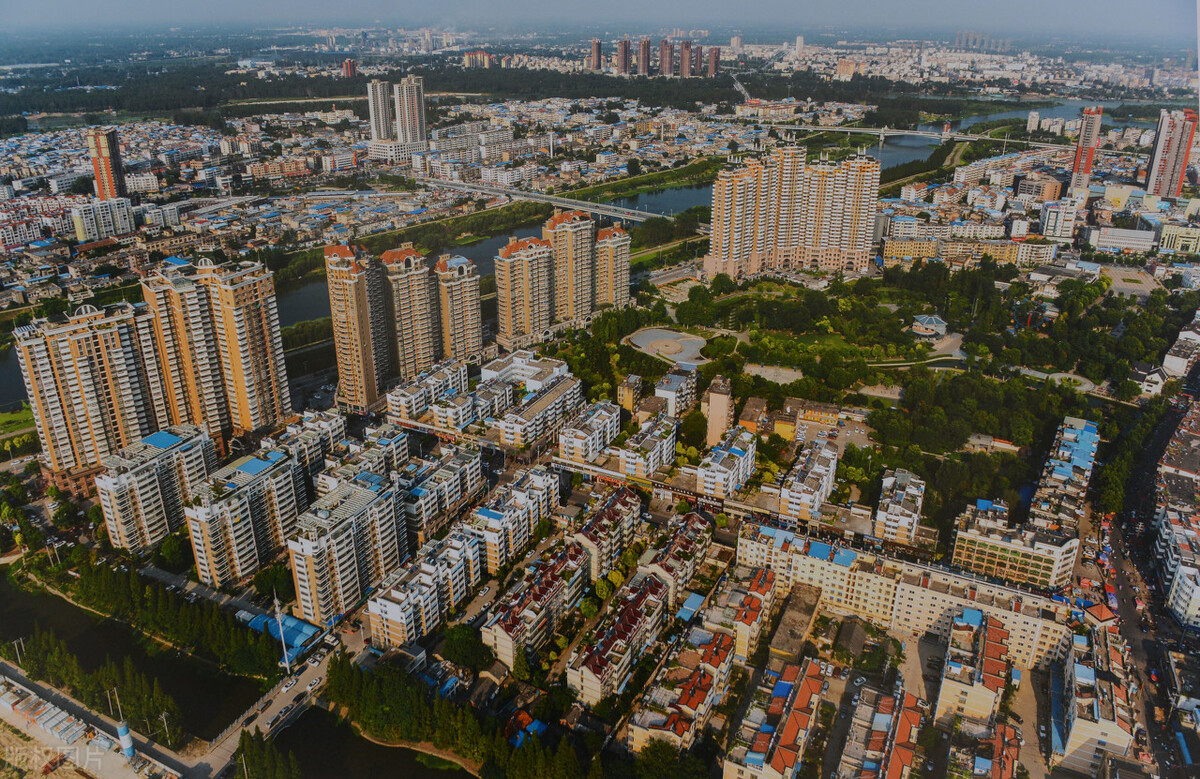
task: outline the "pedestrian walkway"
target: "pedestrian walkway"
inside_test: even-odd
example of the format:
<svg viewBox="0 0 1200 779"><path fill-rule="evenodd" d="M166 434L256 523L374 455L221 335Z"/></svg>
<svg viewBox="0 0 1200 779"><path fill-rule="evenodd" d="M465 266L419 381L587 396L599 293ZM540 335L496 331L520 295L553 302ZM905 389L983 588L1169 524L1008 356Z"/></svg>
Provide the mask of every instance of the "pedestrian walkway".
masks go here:
<svg viewBox="0 0 1200 779"><path fill-rule="evenodd" d="M214 602L221 606L243 610L255 615L266 614L267 611L244 598L233 596L189 579L182 575L174 574L151 565L147 565L139 571L143 575L168 585L172 585L189 594L193 594Z"/></svg>

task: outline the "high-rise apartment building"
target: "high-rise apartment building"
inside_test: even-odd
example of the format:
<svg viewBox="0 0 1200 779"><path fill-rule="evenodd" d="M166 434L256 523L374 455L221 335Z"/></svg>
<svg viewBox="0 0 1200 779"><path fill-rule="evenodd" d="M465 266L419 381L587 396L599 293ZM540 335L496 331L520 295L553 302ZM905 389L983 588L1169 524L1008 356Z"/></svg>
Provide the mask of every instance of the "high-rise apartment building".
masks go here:
<svg viewBox="0 0 1200 779"><path fill-rule="evenodd" d="M357 60L349 58L343 61L342 66L342 74L343 78L355 78L358 74Z"/></svg>
<svg viewBox="0 0 1200 779"><path fill-rule="evenodd" d="M244 582L280 555L288 538L295 532L298 517L308 504L302 468L297 459L282 450L265 450L240 458L214 473L194 490L193 498L184 508L198 576L203 583L213 587L222 587Z"/></svg>
<svg viewBox="0 0 1200 779"><path fill-rule="evenodd" d="M650 70L650 53L651 47L650 40L648 38L640 40L637 61L637 73L641 76L649 76Z"/></svg>
<svg viewBox="0 0 1200 779"><path fill-rule="evenodd" d="M194 280L207 289L213 318L218 352L221 356L226 396L235 435L263 430L279 425L292 415L290 389L285 364L272 271L260 263L244 261L215 264L210 260L202 259L195 265Z"/></svg>
<svg viewBox="0 0 1200 779"><path fill-rule="evenodd" d="M466 257L443 255L437 262L434 269L437 274L443 358L477 363L481 359L483 345L480 301L479 278L475 265Z"/></svg>
<svg viewBox="0 0 1200 779"><path fill-rule="evenodd" d="M689 40L685 40L680 45L680 53L679 76L682 78L687 78L693 76L693 72L694 59L693 61L692 42Z"/></svg>
<svg viewBox="0 0 1200 779"><path fill-rule="evenodd" d="M383 80L373 79L367 84L367 89L370 131L370 140L375 141L386 141L395 140L396 125L392 102L389 95L389 84Z"/></svg>
<svg viewBox="0 0 1200 779"><path fill-rule="evenodd" d="M369 590L380 583L385 576L398 569L407 556L406 526L403 509L392 490L387 488L368 489L346 482L318 500L297 520L297 531L287 542L297 596L296 615L312 624L323 625L352 610L364 600Z"/></svg>
<svg viewBox="0 0 1200 779"><path fill-rule="evenodd" d="M422 144L426 142L426 128L424 98L423 76L408 75L394 86L396 133L395 137L401 144Z"/></svg>
<svg viewBox="0 0 1200 779"><path fill-rule="evenodd" d="M71 214L76 240L82 243L101 240L105 238L130 234L136 230L132 205L128 198L121 197L107 200L95 200L72 207Z"/></svg>
<svg viewBox="0 0 1200 779"><path fill-rule="evenodd" d="M234 433L220 348L209 289L181 267L165 265L146 276L142 283L143 298L153 316L155 344L166 389L166 397L170 419L176 424L195 425L202 428L216 442L218 450L224 453Z"/></svg>
<svg viewBox="0 0 1200 779"><path fill-rule="evenodd" d="M659 49L659 75L666 76L671 76L673 72L674 48L673 44L666 39L661 39Z"/></svg>
<svg viewBox="0 0 1200 779"><path fill-rule="evenodd" d="M40 319L14 330L17 353L43 454L44 470L51 484L77 494L87 494L93 489L93 476L101 469L104 458L139 441L169 423L164 383L155 355L153 314L145 306L120 303L100 309L84 304L72 314Z"/></svg>
<svg viewBox="0 0 1200 779"><path fill-rule="evenodd" d="M1163 109L1160 113L1154 148L1147 177L1146 191L1150 194L1166 197L1178 197L1181 193L1197 123L1197 113L1189 109L1170 111Z"/></svg>
<svg viewBox="0 0 1200 779"><path fill-rule="evenodd" d="M620 308L627 306L630 300L630 255L631 239L628 233L617 225L599 230L595 244L596 267L594 307L609 306Z"/></svg>
<svg viewBox="0 0 1200 779"><path fill-rule="evenodd" d="M700 408L702 414L707 419L706 446L713 447L720 443L726 432L734 426L735 413L735 404L730 380L720 375L716 375L702 397Z"/></svg>
<svg viewBox="0 0 1200 779"><path fill-rule="evenodd" d="M103 460L104 470L95 480L98 501L103 513L110 542L115 547L140 555L148 553L183 523L185 504L191 500L193 491L217 465L214 443L202 429L189 425L163 429Z"/></svg>
<svg viewBox="0 0 1200 779"><path fill-rule="evenodd" d="M631 45L630 41L626 39L622 39L618 43L617 62L616 60L617 70L620 75L631 75Z"/></svg>
<svg viewBox="0 0 1200 779"><path fill-rule="evenodd" d="M602 45L599 39L593 38L590 43L589 69L596 71L602 70Z"/></svg>
<svg viewBox="0 0 1200 779"><path fill-rule="evenodd" d="M707 78L715 78L718 74L720 56L721 52L720 47L712 47L708 50L707 57Z"/></svg>
<svg viewBox="0 0 1200 779"><path fill-rule="evenodd" d="M325 248L327 286L329 291L338 373L337 403L340 407L355 413L364 413L378 409L385 400L384 390L390 377L395 342L388 327L386 279L382 264L359 246L340 245Z"/></svg>
<svg viewBox="0 0 1200 779"><path fill-rule="evenodd" d="M1090 178L1101 127L1103 111L1103 106L1084 107L1072 168L1071 188L1087 188L1090 183Z"/></svg>
<svg viewBox="0 0 1200 779"><path fill-rule="evenodd" d="M440 360L441 342L436 278L426 257L414 249L410 242L396 249L386 251L380 257L385 269L391 302L392 328L396 335L396 353L395 372L400 378L411 379L426 371Z"/></svg>
<svg viewBox="0 0 1200 779"><path fill-rule="evenodd" d="M797 57L801 56L804 48L804 37L801 35L796 36L794 52Z"/></svg>
<svg viewBox="0 0 1200 779"><path fill-rule="evenodd" d="M535 238L514 239L500 250L495 261L498 309L498 326L497 341L500 346L510 351L522 348L541 340L542 333L551 326L553 309L552 260L552 248L549 242Z"/></svg>
<svg viewBox="0 0 1200 779"><path fill-rule="evenodd" d="M144 300L153 314L156 349L167 391L168 406L172 424L194 424L204 428L223 451L230 437L279 425L292 413L290 394L284 361L272 272L260 263L240 262L217 264L206 258L192 264L168 264L148 275L142 283Z"/></svg>
<svg viewBox="0 0 1200 779"><path fill-rule="evenodd" d="M554 289L554 321L559 322L580 321L592 312L594 274L594 221L582 211L556 212L543 226L543 239L551 244L553 260L552 282Z"/></svg>
<svg viewBox="0 0 1200 779"><path fill-rule="evenodd" d="M861 154L839 162L821 161L807 166L803 147L781 147L764 160L753 160L738 169L722 171L714 184L713 193L711 249L705 260L705 270L710 278L721 272L734 276L758 273L765 269L811 267L829 271L866 268L873 240L880 171L879 161Z"/></svg>
<svg viewBox="0 0 1200 779"><path fill-rule="evenodd" d="M101 200L108 200L116 198L123 198L127 195L124 170L117 131L116 127L92 127L85 132L85 139L93 169L95 194Z"/></svg>

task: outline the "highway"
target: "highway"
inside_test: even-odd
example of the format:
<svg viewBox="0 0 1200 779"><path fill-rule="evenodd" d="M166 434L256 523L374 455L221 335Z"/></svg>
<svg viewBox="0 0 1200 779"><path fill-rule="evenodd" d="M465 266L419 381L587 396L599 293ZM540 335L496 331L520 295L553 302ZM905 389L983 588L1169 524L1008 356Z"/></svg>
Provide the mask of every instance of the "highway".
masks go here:
<svg viewBox="0 0 1200 779"><path fill-rule="evenodd" d="M640 211L606 204L580 200L542 193L519 190L473 182L448 181L425 177L417 177L417 180L431 186L470 192L550 203L564 208L579 210L615 219L636 222L641 222L653 217L673 219L672 215Z"/></svg>

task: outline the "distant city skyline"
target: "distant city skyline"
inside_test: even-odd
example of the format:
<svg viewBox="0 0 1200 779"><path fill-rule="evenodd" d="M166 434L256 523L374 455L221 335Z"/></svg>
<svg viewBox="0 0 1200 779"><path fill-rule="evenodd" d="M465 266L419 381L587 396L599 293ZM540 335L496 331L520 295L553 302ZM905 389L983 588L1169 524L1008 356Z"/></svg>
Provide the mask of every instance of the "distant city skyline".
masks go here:
<svg viewBox="0 0 1200 779"><path fill-rule="evenodd" d="M753 12L715 0L647 6L628 0L620 0L600 6L581 5L564 10L546 0L502 4L473 0L453 0L433 6L411 2L393 3L380 0L359 0L350 11L331 11L328 4L312 0L294 0L285 4L274 0L216 0L201 5L165 4L146 0L102 1L51 0L6 9L6 21L11 27L70 28L92 25L141 27L228 24L251 26L314 24L346 26L381 25L387 27L441 25L476 30L559 29L599 23L621 31L667 24L732 27L809 30L830 26L850 30L914 32L943 36L959 28L999 34L1044 37L1152 37L1196 41L1196 5L1186 0L1164 0L1154 3L1153 13L1130 14L1128 4L1110 0L1051 4L1022 0L1001 4L967 6L947 0L922 0L916 8L885 4L878 0L846 0L836 3L805 2L800 4L771 0L754 4Z"/></svg>

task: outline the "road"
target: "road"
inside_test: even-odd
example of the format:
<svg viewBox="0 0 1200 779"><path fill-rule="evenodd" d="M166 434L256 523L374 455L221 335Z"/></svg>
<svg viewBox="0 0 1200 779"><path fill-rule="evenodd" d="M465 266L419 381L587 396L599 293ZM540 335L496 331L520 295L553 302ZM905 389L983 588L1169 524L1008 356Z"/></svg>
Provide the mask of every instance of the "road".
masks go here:
<svg viewBox="0 0 1200 779"><path fill-rule="evenodd" d="M155 567L150 564L140 569L139 573L145 576L181 590L188 594L198 596L214 602L223 607L233 609L244 610L256 615L266 613L266 611L243 597L236 597L213 589L207 586L191 580L185 576L171 573Z"/></svg>

